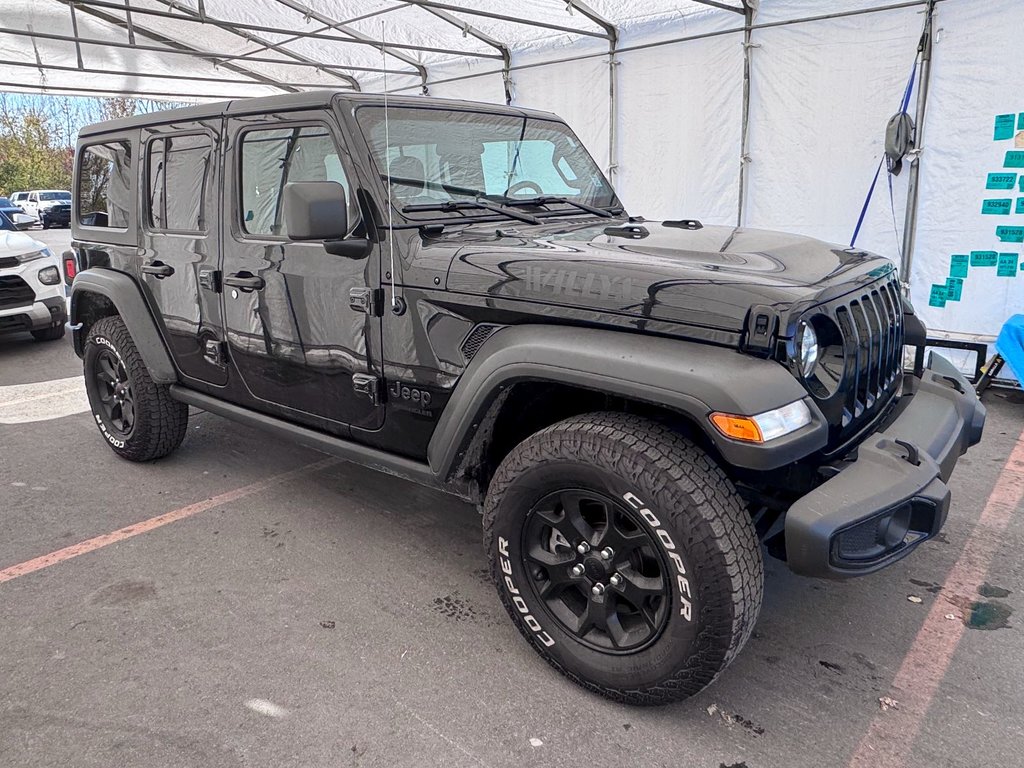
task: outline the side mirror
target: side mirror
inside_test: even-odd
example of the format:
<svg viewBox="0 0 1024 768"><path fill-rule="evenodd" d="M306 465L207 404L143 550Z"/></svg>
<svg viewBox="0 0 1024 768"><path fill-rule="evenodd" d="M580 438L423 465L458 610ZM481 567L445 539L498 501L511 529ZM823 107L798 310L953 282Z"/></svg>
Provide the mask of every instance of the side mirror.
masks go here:
<svg viewBox="0 0 1024 768"><path fill-rule="evenodd" d="M345 237L348 232L348 221L345 188L336 182L324 181L314 182L289 182L283 188L283 211L288 239L295 240L339 240Z"/></svg>
<svg viewBox="0 0 1024 768"><path fill-rule="evenodd" d="M16 213L11 216L12 222L18 230L26 230L38 223L38 218L22 213Z"/></svg>

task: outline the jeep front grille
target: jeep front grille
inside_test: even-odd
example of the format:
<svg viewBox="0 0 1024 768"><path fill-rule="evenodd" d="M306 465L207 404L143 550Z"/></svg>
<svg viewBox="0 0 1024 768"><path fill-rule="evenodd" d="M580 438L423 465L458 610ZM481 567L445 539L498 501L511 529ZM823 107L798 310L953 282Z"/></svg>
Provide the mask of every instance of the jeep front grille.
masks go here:
<svg viewBox="0 0 1024 768"><path fill-rule="evenodd" d="M0 280L0 309L6 309L31 305L35 300L35 294L31 287L19 276L2 276Z"/></svg>
<svg viewBox="0 0 1024 768"><path fill-rule="evenodd" d="M813 314L824 314L835 322L842 336L843 370L838 388L830 394L812 392L830 423L830 448L840 447L880 415L902 384L904 334L902 302L897 279L894 273L862 291L850 294L814 309Z"/></svg>

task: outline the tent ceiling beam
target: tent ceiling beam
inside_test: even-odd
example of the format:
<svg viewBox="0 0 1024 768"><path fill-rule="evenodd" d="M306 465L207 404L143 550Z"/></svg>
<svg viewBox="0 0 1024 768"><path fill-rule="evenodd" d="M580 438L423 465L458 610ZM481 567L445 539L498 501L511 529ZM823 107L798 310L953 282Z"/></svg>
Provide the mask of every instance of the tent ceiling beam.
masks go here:
<svg viewBox="0 0 1024 768"><path fill-rule="evenodd" d="M238 58L236 54L224 53L195 49L181 50L154 45L122 43L108 40L81 37L80 42L85 45L122 49L132 49L163 54L186 56L203 60L219 66L225 62ZM8 28L0 28L0 35L9 35L43 39L73 43L75 38L69 35ZM313 68L313 65L286 59L251 56L246 56L245 61L251 63L264 63L292 67ZM383 72L379 68L348 65L331 65L333 68L374 73ZM389 70L388 74L416 76L417 72L408 70ZM323 87L322 84L315 87Z"/></svg>
<svg viewBox="0 0 1024 768"><path fill-rule="evenodd" d="M174 10L164 10L131 5L131 11L138 16L142 15L170 19L179 22L211 25L240 36L242 32L270 34L292 36L293 40L301 38L321 40L332 43L368 46L380 49L380 42L375 40L364 40L312 31L298 30L219 19L206 14L205 20L199 17L199 12L174 0L157 0L162 4ZM395 42L389 43L389 47L399 50L419 51L459 57L494 59L500 59L500 55L455 49L442 48ZM80 9L87 7L105 8L124 12L124 5L108 0L74 0ZM261 45L271 49L284 44L261 39ZM527 20L520 23L531 24Z"/></svg>
<svg viewBox="0 0 1024 768"><path fill-rule="evenodd" d="M318 12L306 5L295 0L275 0L278 4L300 13L307 18L314 19L334 30L357 40L374 42L381 51L415 68L420 77L424 94L427 93L428 72L426 67L420 62L411 56L399 50L393 50L390 45L385 45L383 40L374 41L367 35L339 21Z"/></svg>
<svg viewBox="0 0 1024 768"><path fill-rule="evenodd" d="M36 93L48 95L64 94L69 95L93 95L99 97L119 96L135 98L148 98L159 100L194 101L197 97L195 93L187 93L150 90L109 88L78 86L69 87L55 86L37 86L27 85L22 82L5 82L0 82L0 89L13 93L17 92ZM200 97L213 101L242 99L252 97L241 94L223 94L218 96L206 96Z"/></svg>
<svg viewBox="0 0 1024 768"><path fill-rule="evenodd" d="M506 44L479 30L468 23L445 10L438 8L424 6L413 3L408 3L408 0L398 0L406 4L417 5L424 11L460 29L464 35L469 35L494 48L501 54L503 65L503 80L506 104L511 104L512 98L510 74L511 62L511 49Z"/></svg>
<svg viewBox="0 0 1024 768"><path fill-rule="evenodd" d="M258 45L266 45L284 56L314 67L329 76L347 83L357 91L362 89L356 77L333 69L325 64L290 50L242 29L237 26L214 20L207 15L205 21L200 17L198 11L194 11L176 0L156 0L169 8L175 9L185 14L184 18L189 18L202 24L208 23L241 38ZM171 14L179 19L184 17Z"/></svg>
<svg viewBox="0 0 1024 768"><path fill-rule="evenodd" d="M748 8L752 8L753 6L749 4L750 0L742 0L744 6L740 7L734 6L712 0L694 0L694 2L711 7L740 14L745 14Z"/></svg>
<svg viewBox="0 0 1024 768"><path fill-rule="evenodd" d="M608 33L582 29L537 21L509 15L469 8L438 2L434 0L401 0L405 2L414 5L472 15L513 23L567 33L607 39Z"/></svg>
<svg viewBox="0 0 1024 768"><path fill-rule="evenodd" d="M82 55L81 44L79 41L80 36L79 31L76 12L74 2L69 5L71 17L73 34L76 40L75 44L78 69L84 69L84 63Z"/></svg>
<svg viewBox="0 0 1024 768"><path fill-rule="evenodd" d="M592 9L581 0L562 0L566 5L568 11L577 10L588 19L605 30L605 36L610 40L618 40L618 31L615 25Z"/></svg>
<svg viewBox="0 0 1024 768"><path fill-rule="evenodd" d="M170 48L190 53L194 55L201 55L207 52L168 37L158 32L133 24L136 32L162 44L166 48L157 48L163 52ZM275 79L240 66L231 64L224 64L225 68L229 69L234 72L251 78L257 82L287 91L296 91L296 88L286 85ZM80 10L85 13L117 28L125 28L128 23L119 18L87 6L81 6ZM74 7L74 0L58 0L56 1ZM80 46L83 41L76 31L75 37L76 44ZM130 48L138 47L126 44Z"/></svg>
<svg viewBox="0 0 1024 768"><path fill-rule="evenodd" d="M203 75L187 75L164 72L160 73L150 72L132 71L121 69L80 67L68 65L45 64L41 65L37 63L5 59L0 59L0 66L6 66L33 69L44 74L48 72L81 72L87 74L111 74L133 78L149 78L201 83L205 82L244 85L260 85L264 84L253 80L251 75L245 77L231 78ZM279 88L285 85L297 88L322 89L323 83L288 82L273 86Z"/></svg>
<svg viewBox="0 0 1024 768"><path fill-rule="evenodd" d="M130 4L129 0L124 0L126 25L127 25L128 40L130 44L135 45L136 42L133 22Z"/></svg>
<svg viewBox="0 0 1024 768"><path fill-rule="evenodd" d="M397 5L388 7L345 20L343 23L349 25L359 21L399 10L402 6ZM279 45L285 45L302 39L302 35L298 34L290 33L291 36L284 40L279 41ZM316 33L321 33L329 31L332 25L324 25L312 31ZM258 53L269 48L265 46L256 49L250 53ZM389 75L392 72L388 70Z"/></svg>

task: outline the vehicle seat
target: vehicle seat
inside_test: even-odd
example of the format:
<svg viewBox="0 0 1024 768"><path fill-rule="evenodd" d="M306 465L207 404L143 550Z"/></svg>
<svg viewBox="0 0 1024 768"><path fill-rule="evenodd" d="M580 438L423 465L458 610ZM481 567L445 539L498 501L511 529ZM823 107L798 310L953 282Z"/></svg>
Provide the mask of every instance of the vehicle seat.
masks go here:
<svg viewBox="0 0 1024 768"><path fill-rule="evenodd" d="M401 155L390 162L390 176L408 181L392 184L392 193L394 198L404 204L427 203L436 202L433 198L425 194L425 184L421 183L416 185L411 182L416 181L423 182L425 178L424 164L416 157L408 155Z"/></svg>

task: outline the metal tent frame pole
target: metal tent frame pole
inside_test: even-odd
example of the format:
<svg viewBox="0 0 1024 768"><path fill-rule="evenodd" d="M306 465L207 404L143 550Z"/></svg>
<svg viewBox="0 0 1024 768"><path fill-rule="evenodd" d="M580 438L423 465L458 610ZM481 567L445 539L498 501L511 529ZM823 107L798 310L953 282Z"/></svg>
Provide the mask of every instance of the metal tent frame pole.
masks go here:
<svg viewBox="0 0 1024 768"><path fill-rule="evenodd" d="M428 94L428 70L423 64L408 54L398 50L393 50L390 44L385 45L383 41L373 40L370 36L366 35L342 22L320 13L306 5L295 0L276 0L277 3L308 18L314 19L334 30L357 40L374 42L381 52L412 66L417 72L421 80L421 87L424 95Z"/></svg>
<svg viewBox="0 0 1024 768"><path fill-rule="evenodd" d="M399 0L402 4L418 7L462 31L464 35L470 36L496 49L501 55L503 64L502 73L505 98L506 105L511 105L513 98L511 76L511 50L508 45L490 36L463 20L445 10L431 6L427 6L407 0Z"/></svg>
<svg viewBox="0 0 1024 768"><path fill-rule="evenodd" d="M743 48L744 66L743 70L741 134L739 166L737 217L736 227L744 227L747 183L747 167L750 162L749 151L750 106L751 98L751 60L752 50L755 46L752 40L755 13L754 0L744 0L744 14L745 22Z"/></svg>
<svg viewBox="0 0 1024 768"><path fill-rule="evenodd" d="M909 294L914 253L919 209L920 173L929 90L934 37L934 19L936 0L928 0L925 11L926 17L921 42L921 65L920 80L916 108L916 122L914 142L914 151L910 164L908 182L908 194L906 208L900 272L905 292Z"/></svg>
<svg viewBox="0 0 1024 768"><path fill-rule="evenodd" d="M620 63L616 58L619 36L617 27L580 0L564 0L569 10L577 10L591 21L602 28L607 39L609 48L608 71L609 113L608 144L608 160L607 171L609 179L613 178L618 168L617 146L618 138L618 102L617 69Z"/></svg>

